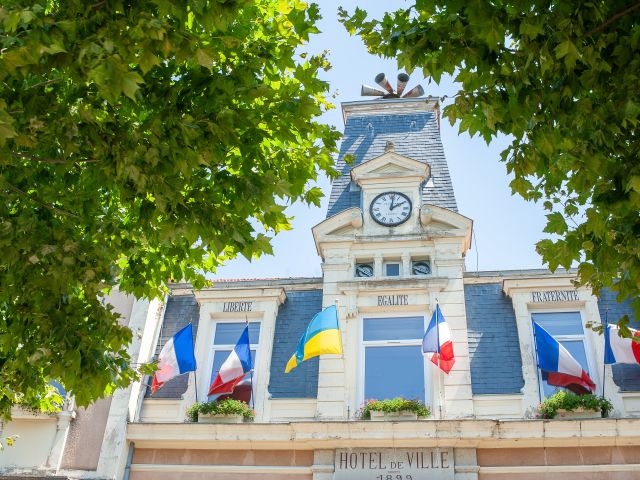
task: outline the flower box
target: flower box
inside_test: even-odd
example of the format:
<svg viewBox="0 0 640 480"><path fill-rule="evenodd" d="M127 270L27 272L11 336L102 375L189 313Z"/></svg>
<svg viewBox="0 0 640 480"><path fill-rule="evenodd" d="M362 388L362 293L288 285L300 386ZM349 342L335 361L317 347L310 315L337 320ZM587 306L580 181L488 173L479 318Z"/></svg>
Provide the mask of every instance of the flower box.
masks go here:
<svg viewBox="0 0 640 480"><path fill-rule="evenodd" d="M418 418L417 413L409 410L395 412L373 411L373 409L370 413L370 421L416 421Z"/></svg>
<svg viewBox="0 0 640 480"><path fill-rule="evenodd" d="M555 418L560 419L582 419L601 418L602 414L600 410L595 410L582 408L578 408L574 410L558 409L557 413Z"/></svg>
<svg viewBox="0 0 640 480"><path fill-rule="evenodd" d="M195 403L188 408L186 414L187 420L191 422L208 423L242 423L247 420L251 421L254 417L255 413L245 402L229 398L210 402Z"/></svg>
<svg viewBox="0 0 640 480"><path fill-rule="evenodd" d="M559 390L549 397L546 398L538 407L540 417L548 419L556 418L565 419L579 419L607 417L613 406L610 401L603 397L598 397L592 394L577 395L569 391Z"/></svg>
<svg viewBox="0 0 640 480"><path fill-rule="evenodd" d="M419 418L424 418L429 416L431 412L427 406L421 401L416 399L410 400L399 397L391 399L385 399L381 400L373 399L367 400L356 414L357 418L364 420L381 421L415 421Z"/></svg>
<svg viewBox="0 0 640 480"><path fill-rule="evenodd" d="M202 414L202 413L198 415L198 423L227 423L225 424L244 423L244 417L240 414L214 414L216 415L208 414Z"/></svg>

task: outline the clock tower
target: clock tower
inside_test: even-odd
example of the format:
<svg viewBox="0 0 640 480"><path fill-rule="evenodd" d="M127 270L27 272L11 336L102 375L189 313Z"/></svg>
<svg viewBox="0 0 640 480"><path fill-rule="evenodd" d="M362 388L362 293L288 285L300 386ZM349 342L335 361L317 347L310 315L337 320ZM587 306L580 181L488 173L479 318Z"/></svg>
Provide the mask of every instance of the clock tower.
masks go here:
<svg viewBox="0 0 640 480"><path fill-rule="evenodd" d="M344 352L343 358L321 357L317 409L320 418L348 418L366 398L383 398L393 391L407 398L418 398L433 406L436 416L452 418L473 416L463 284L464 257L471 243L472 221L459 214L440 137L438 98L401 98L389 88L383 98L342 104L345 130L337 166L342 175L333 182L326 220L315 226L312 232L323 263L323 304L327 306L337 301ZM423 358L421 350L422 336L438 303L451 329L456 361L448 375L442 374ZM412 369L411 379L387 372L402 372L405 367Z"/></svg>

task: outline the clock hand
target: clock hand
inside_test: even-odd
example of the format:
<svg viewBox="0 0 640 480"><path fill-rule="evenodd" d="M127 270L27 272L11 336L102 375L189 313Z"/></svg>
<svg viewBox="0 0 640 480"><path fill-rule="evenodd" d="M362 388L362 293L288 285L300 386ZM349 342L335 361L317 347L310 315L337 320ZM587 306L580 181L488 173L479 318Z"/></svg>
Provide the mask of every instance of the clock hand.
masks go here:
<svg viewBox="0 0 640 480"><path fill-rule="evenodd" d="M392 210L397 207L406 203L406 201L403 201L397 204L391 206L393 207L390 207L390 210Z"/></svg>

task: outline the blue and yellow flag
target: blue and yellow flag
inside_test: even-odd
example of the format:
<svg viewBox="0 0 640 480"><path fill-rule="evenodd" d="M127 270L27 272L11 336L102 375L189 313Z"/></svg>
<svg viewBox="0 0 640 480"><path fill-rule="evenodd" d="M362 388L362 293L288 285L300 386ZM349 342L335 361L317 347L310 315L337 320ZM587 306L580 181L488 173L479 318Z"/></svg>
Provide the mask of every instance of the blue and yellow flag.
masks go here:
<svg viewBox="0 0 640 480"><path fill-rule="evenodd" d="M300 340L296 351L289 360L285 369L285 373L289 373L292 369L296 367L303 361L322 354L342 354L342 349L336 305L331 305L314 316Z"/></svg>

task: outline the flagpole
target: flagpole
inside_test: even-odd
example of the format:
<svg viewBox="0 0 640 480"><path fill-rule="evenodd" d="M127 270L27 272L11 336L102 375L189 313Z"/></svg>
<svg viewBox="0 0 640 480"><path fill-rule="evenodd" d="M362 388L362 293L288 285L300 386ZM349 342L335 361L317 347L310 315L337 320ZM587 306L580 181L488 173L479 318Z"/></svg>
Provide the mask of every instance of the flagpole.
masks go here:
<svg viewBox="0 0 640 480"><path fill-rule="evenodd" d="M606 343L605 341L603 356L603 365L602 388L602 397L606 396L605 395L605 388L606 368L606 364L605 360L606 356ZM606 335L610 332L607 332L608 326L608 307L606 307L605 312L604 335L606 339Z"/></svg>
<svg viewBox="0 0 640 480"><path fill-rule="evenodd" d="M197 404L198 402L198 393L197 374L196 375L197 367L197 362L194 371L193 369L194 382L195 400ZM195 340L193 337L193 326L192 328L192 341L195 351Z"/></svg>
<svg viewBox="0 0 640 480"><path fill-rule="evenodd" d="M248 317L245 313L245 321L247 329L247 335L249 342L249 355L251 366L250 376L251 396L251 406L252 410L255 410L254 389L253 386L253 377L254 369L253 360L251 352L251 344L249 332L249 326Z"/></svg>
<svg viewBox="0 0 640 480"><path fill-rule="evenodd" d="M540 374L540 370L538 364L538 356L537 347L536 332L533 321L532 319L531 325L533 333L534 345L534 363L536 370L536 379L538 380L538 384L539 402L542 403L542 392Z"/></svg>
<svg viewBox="0 0 640 480"><path fill-rule="evenodd" d="M441 359L440 358L440 351L439 328L439 316L438 318L439 302L436 297L436 309L435 314L436 318L437 350L436 362L438 373L438 379L439 401L439 418L443 420L443 397L442 374L442 370L440 366Z"/></svg>
<svg viewBox="0 0 640 480"><path fill-rule="evenodd" d="M162 336L164 329L164 315L167 307L168 301L168 297L165 295L163 310L160 321L160 328L157 339L156 344L156 351L162 342ZM158 358L154 350L151 357L150 362L155 360L157 365ZM155 372L153 376L149 375L145 377L152 382L155 375ZM148 384L147 387L149 391L152 384ZM150 392L150 397L152 397L154 393Z"/></svg>
<svg viewBox="0 0 640 480"><path fill-rule="evenodd" d="M347 416L347 420L351 419L350 418L350 393L347 380L347 373L346 362L344 352L344 348L342 342L342 332L340 328L339 302L339 298L335 297L334 300L334 304L336 308L336 316L338 323L338 329L340 341L340 345L343 352L342 353L343 373L345 394L346 398Z"/></svg>

